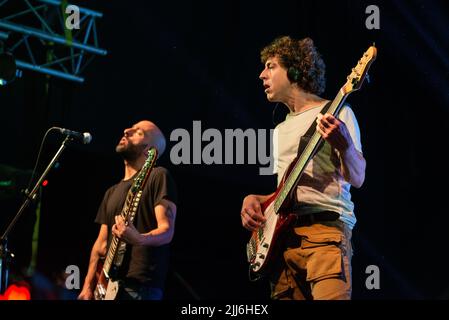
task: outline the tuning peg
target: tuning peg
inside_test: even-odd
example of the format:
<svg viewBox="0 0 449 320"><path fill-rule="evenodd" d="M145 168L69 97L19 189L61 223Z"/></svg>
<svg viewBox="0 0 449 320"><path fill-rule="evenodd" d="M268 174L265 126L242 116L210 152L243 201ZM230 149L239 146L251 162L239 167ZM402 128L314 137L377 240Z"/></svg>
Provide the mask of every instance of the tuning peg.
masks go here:
<svg viewBox="0 0 449 320"><path fill-rule="evenodd" d="M366 77L367 83L370 83L370 77L368 73L367 72Z"/></svg>
<svg viewBox="0 0 449 320"><path fill-rule="evenodd" d="M352 72L358 77L362 76L361 75L357 69L356 68L352 68Z"/></svg>

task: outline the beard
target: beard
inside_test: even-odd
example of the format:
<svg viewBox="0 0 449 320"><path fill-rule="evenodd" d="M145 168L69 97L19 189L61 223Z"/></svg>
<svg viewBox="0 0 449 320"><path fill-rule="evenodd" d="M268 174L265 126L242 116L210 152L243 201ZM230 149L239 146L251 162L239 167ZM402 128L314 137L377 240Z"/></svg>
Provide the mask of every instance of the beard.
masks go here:
<svg viewBox="0 0 449 320"><path fill-rule="evenodd" d="M147 145L134 145L129 143L126 145L122 145L118 144L115 149L118 154L125 160L129 162L131 162L137 160L142 153L146 146Z"/></svg>

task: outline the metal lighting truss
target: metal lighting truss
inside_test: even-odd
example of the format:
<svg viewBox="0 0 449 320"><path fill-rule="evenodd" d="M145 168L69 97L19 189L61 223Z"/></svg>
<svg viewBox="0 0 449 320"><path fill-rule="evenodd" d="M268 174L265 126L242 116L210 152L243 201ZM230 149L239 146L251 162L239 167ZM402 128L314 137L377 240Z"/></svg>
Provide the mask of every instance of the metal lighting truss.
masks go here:
<svg viewBox="0 0 449 320"><path fill-rule="evenodd" d="M99 47L95 20L102 17L102 13L85 8L79 7L79 29L68 30L65 25L66 19L65 9L68 4L67 0L0 0L0 40L12 40L12 44L8 44L8 51L14 54L18 68L31 70L81 83L85 80L81 75L85 68L96 55L106 56L107 51ZM18 1L24 7L15 12L3 17L8 8L8 2L14 2L14 8L18 7Z"/></svg>

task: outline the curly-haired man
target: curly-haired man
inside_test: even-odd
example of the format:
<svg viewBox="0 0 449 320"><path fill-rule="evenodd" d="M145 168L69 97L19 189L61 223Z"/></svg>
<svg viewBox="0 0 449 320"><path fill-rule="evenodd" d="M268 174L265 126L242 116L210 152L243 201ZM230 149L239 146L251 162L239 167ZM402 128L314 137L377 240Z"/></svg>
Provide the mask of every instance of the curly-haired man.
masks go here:
<svg viewBox="0 0 449 320"><path fill-rule="evenodd" d="M298 40L285 36L276 39L261 51L261 60L265 67L260 75L268 101L284 104L290 110L285 120L276 127L274 136L275 172L278 176L279 184L292 160L297 156L299 140L316 121L316 131L320 133L325 142L306 167L296 187L295 207L291 210L297 214L296 222L283 233L281 245L282 249L269 274L271 286L271 295L273 299L351 299L351 259L352 255L351 232L356 220L350 193L350 186L360 188L364 180L366 163L362 153L359 128L354 114L348 105L344 106L336 118L326 112L323 116L320 112L329 101L320 97L325 88L325 65L313 42L310 38ZM256 231L267 221L261 210L261 204L273 197L274 193L269 195L248 195L243 201L241 213L242 224L247 230Z"/></svg>

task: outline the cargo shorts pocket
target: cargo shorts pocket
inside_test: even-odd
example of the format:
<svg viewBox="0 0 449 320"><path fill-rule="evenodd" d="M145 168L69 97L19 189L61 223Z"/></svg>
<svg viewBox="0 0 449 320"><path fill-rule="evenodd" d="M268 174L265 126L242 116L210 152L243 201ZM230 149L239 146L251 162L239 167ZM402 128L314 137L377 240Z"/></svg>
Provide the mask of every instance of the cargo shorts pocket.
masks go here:
<svg viewBox="0 0 449 320"><path fill-rule="evenodd" d="M343 263L341 246L342 238L342 234L321 234L319 235L308 235L302 238L301 249L302 253L306 258L306 270L307 272L306 281L312 282L322 280L328 278L341 277L343 269L342 264Z"/></svg>

